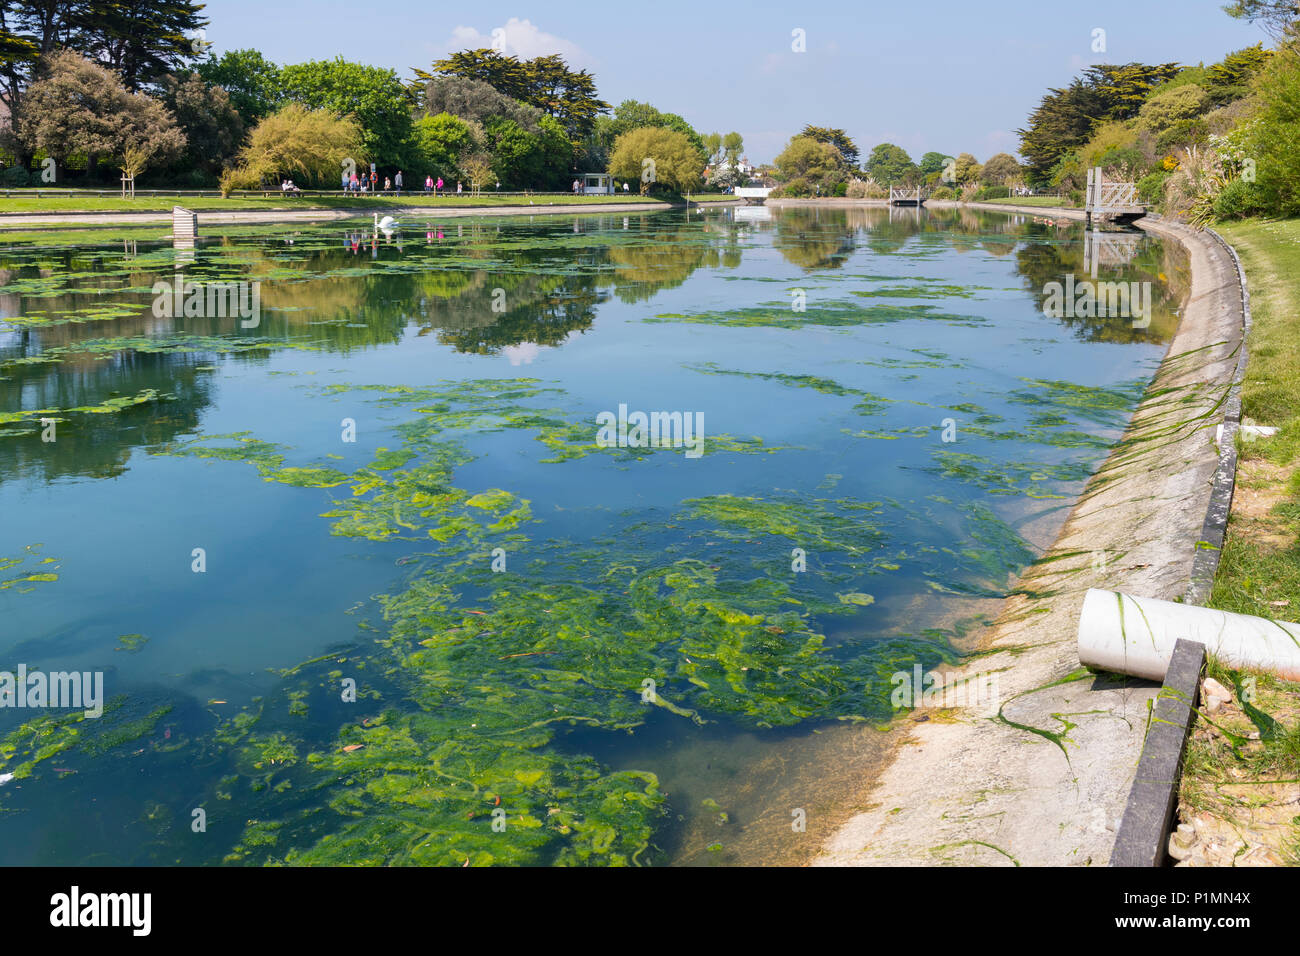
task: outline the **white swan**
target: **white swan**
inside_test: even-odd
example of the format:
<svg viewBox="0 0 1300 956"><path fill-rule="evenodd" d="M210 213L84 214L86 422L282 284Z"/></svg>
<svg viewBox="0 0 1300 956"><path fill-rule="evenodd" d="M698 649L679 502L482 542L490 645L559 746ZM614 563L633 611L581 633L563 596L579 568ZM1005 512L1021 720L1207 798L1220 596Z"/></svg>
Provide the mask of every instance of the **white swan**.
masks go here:
<svg viewBox="0 0 1300 956"><path fill-rule="evenodd" d="M375 228L387 232L393 231L398 224L398 221L392 217L386 215L381 220L376 212L374 218Z"/></svg>

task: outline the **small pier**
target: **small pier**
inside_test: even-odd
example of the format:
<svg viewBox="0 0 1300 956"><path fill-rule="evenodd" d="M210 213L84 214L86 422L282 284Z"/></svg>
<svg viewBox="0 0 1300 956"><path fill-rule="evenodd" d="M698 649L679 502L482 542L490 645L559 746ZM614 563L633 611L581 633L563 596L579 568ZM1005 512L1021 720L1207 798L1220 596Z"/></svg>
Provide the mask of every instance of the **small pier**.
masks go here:
<svg viewBox="0 0 1300 956"><path fill-rule="evenodd" d="M894 187L890 185L889 204L893 206L911 206L918 207L923 205L927 197L925 196L921 187L910 188L900 187Z"/></svg>
<svg viewBox="0 0 1300 956"><path fill-rule="evenodd" d="M1105 222L1128 224L1146 215L1147 207L1138 201L1136 184L1105 182L1101 166L1089 169L1085 205L1085 214L1088 223Z"/></svg>

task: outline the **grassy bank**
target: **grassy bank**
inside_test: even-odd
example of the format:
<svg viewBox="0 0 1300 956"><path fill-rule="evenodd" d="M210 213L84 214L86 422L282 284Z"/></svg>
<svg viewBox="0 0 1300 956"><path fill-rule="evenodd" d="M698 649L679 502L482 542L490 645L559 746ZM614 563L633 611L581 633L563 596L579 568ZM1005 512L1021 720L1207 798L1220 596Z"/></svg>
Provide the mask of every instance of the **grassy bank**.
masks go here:
<svg viewBox="0 0 1300 956"><path fill-rule="evenodd" d="M544 195L531 197L515 194L504 196L484 194L476 198L466 194L453 194L434 197L417 192L400 196L382 194L346 197L342 195L294 198L279 196L236 196L224 199L219 196L138 196L134 199L98 195L98 190L88 190L82 195L37 196L34 190L14 191L7 197L0 196L0 213L149 212L170 210L175 204L194 210L263 211L294 209L322 209L363 211L391 206L442 208L486 208L527 205L531 202L538 205L606 205L614 203L641 203L656 205L685 201L684 197L644 197L636 194L604 196ZM691 203L729 201L735 197L721 194L690 196Z"/></svg>
<svg viewBox="0 0 1300 956"><path fill-rule="evenodd" d="M1275 438L1238 439L1239 459L1233 505L1221 560L1209 605L1220 609L1290 621L1300 620L1300 345L1300 220L1243 222L1218 229L1240 254L1250 291L1253 321L1243 393L1243 420L1280 428ZM1295 812L1300 790L1300 686L1260 674L1254 676L1211 662L1210 672L1232 696L1220 709L1204 701L1188 751L1181 796L1180 818L1193 860L1219 865L1262 862L1300 866L1300 818Z"/></svg>
<svg viewBox="0 0 1300 956"><path fill-rule="evenodd" d="M1243 421L1279 427L1278 435L1269 439L1239 440L1240 457L1234 503L1224 550L1211 601L1213 606L1232 611L1293 620L1300 616L1300 478L1297 474L1297 456L1300 452L1300 321L1295 318L1300 307L1300 219L1280 222L1249 222L1221 228L1220 233L1239 250L1251 295L1253 326L1248 344L1249 356L1243 391Z"/></svg>
<svg viewBox="0 0 1300 956"><path fill-rule="evenodd" d="M1043 196L1026 196L1022 197L1012 197L997 199L976 200L975 203L981 203L1041 207L1072 208L1076 205L1067 198L1062 198Z"/></svg>

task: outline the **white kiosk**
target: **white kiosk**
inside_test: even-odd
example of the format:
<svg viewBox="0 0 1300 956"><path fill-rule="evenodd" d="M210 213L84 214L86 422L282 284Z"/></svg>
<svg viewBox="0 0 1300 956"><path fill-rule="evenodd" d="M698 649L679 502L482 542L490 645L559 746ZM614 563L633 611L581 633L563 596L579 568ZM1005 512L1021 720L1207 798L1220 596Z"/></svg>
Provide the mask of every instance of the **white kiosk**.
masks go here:
<svg viewBox="0 0 1300 956"><path fill-rule="evenodd" d="M595 194L602 195L614 194L615 190L612 176L606 173L584 173L582 179L582 194L591 195Z"/></svg>

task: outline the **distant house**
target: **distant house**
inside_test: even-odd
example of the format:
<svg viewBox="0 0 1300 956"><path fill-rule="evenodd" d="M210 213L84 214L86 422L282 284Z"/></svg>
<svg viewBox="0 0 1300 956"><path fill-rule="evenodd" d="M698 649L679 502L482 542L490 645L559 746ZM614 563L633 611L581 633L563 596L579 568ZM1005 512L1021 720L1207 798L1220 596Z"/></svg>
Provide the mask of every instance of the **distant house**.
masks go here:
<svg viewBox="0 0 1300 956"><path fill-rule="evenodd" d="M736 171L743 177L751 176L755 173L756 169L753 165L749 164L747 158L741 157L736 164ZM716 172L721 172L731 170L731 165L728 161L724 160L720 162L706 166L706 176L711 176Z"/></svg>

